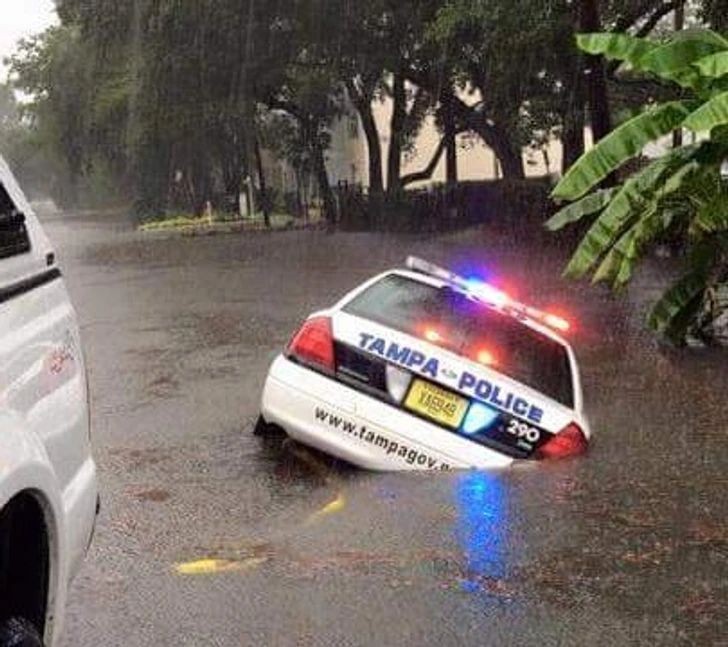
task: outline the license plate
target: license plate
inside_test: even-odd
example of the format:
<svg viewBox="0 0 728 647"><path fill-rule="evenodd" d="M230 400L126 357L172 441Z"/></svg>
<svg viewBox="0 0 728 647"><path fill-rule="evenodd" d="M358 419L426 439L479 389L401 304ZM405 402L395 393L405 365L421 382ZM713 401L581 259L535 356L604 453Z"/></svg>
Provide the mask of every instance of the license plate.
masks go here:
<svg viewBox="0 0 728 647"><path fill-rule="evenodd" d="M460 427L470 402L466 399L430 383L419 380L415 380L406 400L405 407L417 413L433 420L443 425L456 429Z"/></svg>

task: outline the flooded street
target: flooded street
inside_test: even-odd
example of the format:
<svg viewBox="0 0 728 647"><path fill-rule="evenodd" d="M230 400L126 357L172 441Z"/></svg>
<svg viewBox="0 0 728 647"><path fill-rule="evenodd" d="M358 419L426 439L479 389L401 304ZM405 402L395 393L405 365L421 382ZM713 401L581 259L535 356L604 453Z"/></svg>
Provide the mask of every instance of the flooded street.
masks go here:
<svg viewBox="0 0 728 647"><path fill-rule="evenodd" d="M663 350L642 327L648 301L661 291L664 277L647 267L625 297L558 279L570 246L515 248L483 228L438 237L304 232L174 238L138 234L121 217L49 215L43 219L47 234L54 240L82 326L90 372L95 450L101 476L102 512L92 550L72 590L62 645L449 645L728 644L728 355L724 352ZM587 409L596 438L587 457L558 463L521 464L504 473L370 474L339 465L286 442L263 441L251 435L266 369L300 321L312 310L328 305L371 274L401 263L411 253L454 267L486 267L522 300L563 310L576 322L573 339L582 368Z"/></svg>

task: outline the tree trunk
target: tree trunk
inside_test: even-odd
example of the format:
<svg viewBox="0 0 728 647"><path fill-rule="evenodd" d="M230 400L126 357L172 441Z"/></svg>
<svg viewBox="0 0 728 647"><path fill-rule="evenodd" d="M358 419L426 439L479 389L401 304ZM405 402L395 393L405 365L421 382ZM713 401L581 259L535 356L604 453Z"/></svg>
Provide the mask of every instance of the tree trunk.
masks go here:
<svg viewBox="0 0 728 647"><path fill-rule="evenodd" d="M519 146L513 142L504 129L495 124L484 114L477 109L467 105L457 96L450 94L449 99L455 119L459 128L473 131L479 135L486 145L493 151L499 162L505 178L514 179L521 179L525 178L522 156L522 152Z"/></svg>
<svg viewBox="0 0 728 647"><path fill-rule="evenodd" d="M584 134L585 120L584 110L582 106L582 110L574 110L564 115L563 122L562 138L563 154L561 171L563 175L583 154L585 150Z"/></svg>
<svg viewBox="0 0 728 647"><path fill-rule="evenodd" d="M334 196L329 180L328 173L326 167L323 149L319 140L318 133L314 131L311 143L311 147L315 174L323 207L323 213L325 221L330 225L334 224L336 220L336 208Z"/></svg>
<svg viewBox="0 0 728 647"><path fill-rule="evenodd" d="M525 175L521 151L500 128L489 126L485 129L479 129L479 133L486 143L494 152L500 163L504 179L524 179Z"/></svg>
<svg viewBox="0 0 728 647"><path fill-rule="evenodd" d="M268 193L259 140L256 135L254 145L260 192L260 202L264 217L264 223L266 228L270 228L271 224L270 217L270 201L268 197Z"/></svg>
<svg viewBox="0 0 728 647"><path fill-rule="evenodd" d="M450 98L446 95L443 99L443 113L446 154L446 185L451 188L457 184L458 180L457 155L457 146L456 135L457 131Z"/></svg>
<svg viewBox="0 0 728 647"><path fill-rule="evenodd" d="M599 141L611 131L611 120L607 88L604 57L587 55L585 59L585 67L587 100L589 108L591 128L595 142ZM598 0L580 0L579 11L579 32L584 33L600 32L602 28L599 12Z"/></svg>
<svg viewBox="0 0 728 647"><path fill-rule="evenodd" d="M369 193L375 197L383 195L384 190L381 144L377 127L372 108L372 94L366 84L360 92L351 81L347 85L350 96L361 120L367 144L368 153Z"/></svg>
<svg viewBox="0 0 728 647"><path fill-rule="evenodd" d="M399 72L394 75L393 82L393 111L390 130L391 134L388 160L387 191L390 196L396 195L401 190L401 164L403 137L403 131L407 114L406 105L405 76Z"/></svg>

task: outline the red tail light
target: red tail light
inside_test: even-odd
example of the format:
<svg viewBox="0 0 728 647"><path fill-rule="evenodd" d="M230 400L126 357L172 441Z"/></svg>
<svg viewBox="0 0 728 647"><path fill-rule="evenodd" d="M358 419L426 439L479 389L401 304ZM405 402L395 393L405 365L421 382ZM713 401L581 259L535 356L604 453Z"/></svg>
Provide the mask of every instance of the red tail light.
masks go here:
<svg viewBox="0 0 728 647"><path fill-rule="evenodd" d="M571 423L565 428L540 447L537 452L537 457L541 459L555 459L578 455L586 452L588 443L583 431L576 423Z"/></svg>
<svg viewBox="0 0 728 647"><path fill-rule="evenodd" d="M335 368L334 349L331 319L327 317L316 317L306 321L292 339L287 348L287 354L304 363L329 372L334 372Z"/></svg>

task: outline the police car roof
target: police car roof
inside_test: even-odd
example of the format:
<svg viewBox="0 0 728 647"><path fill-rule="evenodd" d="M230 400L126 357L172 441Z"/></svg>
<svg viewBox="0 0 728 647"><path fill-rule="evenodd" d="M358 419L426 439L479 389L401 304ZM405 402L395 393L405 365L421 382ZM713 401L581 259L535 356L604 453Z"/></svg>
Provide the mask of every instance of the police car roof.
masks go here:
<svg viewBox="0 0 728 647"><path fill-rule="evenodd" d="M479 298L474 294L468 292L456 283L425 273L408 269L394 268L377 277L374 282L389 275L397 275L439 288L447 286L470 297L479 302L482 306L520 323L532 330L570 349L570 344L553 329L523 314L516 314Z"/></svg>

